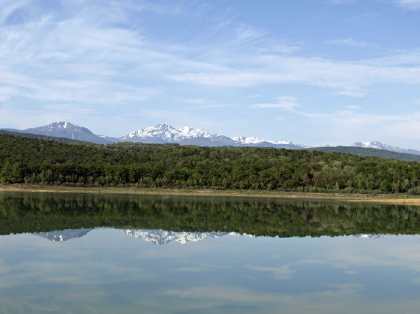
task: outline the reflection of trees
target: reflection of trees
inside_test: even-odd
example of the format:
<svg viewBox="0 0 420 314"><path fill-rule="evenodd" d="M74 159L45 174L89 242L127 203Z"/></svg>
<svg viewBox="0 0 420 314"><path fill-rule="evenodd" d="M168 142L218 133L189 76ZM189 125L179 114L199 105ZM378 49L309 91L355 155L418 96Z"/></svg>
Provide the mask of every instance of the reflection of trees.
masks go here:
<svg viewBox="0 0 420 314"><path fill-rule="evenodd" d="M0 234L47 231L65 229L91 228L102 226L107 227L145 229L160 229L176 231L196 231L203 232L212 231L235 232L266 236L290 237L295 236L333 236L365 233L416 234L420 233L420 208L396 205L344 204L316 202L255 199L192 198L170 198L137 196L51 195L37 195L21 194L21 196L0 196Z"/></svg>

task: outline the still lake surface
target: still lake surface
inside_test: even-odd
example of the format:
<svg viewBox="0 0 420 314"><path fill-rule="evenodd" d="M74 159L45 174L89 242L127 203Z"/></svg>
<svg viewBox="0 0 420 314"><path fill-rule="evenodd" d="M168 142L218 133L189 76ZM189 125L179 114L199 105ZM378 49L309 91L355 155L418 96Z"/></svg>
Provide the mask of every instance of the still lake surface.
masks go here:
<svg viewBox="0 0 420 314"><path fill-rule="evenodd" d="M271 199L123 196L5 193L0 196L0 313L269 313L416 313L420 306L420 208L404 206L297 201Z"/></svg>

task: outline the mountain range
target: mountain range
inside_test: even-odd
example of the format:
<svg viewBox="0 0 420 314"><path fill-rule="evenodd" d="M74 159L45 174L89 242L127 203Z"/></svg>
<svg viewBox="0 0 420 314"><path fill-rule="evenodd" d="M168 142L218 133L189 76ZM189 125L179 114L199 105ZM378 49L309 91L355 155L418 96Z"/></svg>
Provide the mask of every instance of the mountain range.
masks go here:
<svg viewBox="0 0 420 314"><path fill-rule="evenodd" d="M190 127L185 127L178 129L168 125L162 124L130 132L118 138L109 137L104 135L96 135L87 128L75 125L69 122L55 122L51 124L39 127L22 130L5 129L6 131L13 132L35 134L43 136L57 137L100 144L107 144L119 142L131 142L154 143L176 143L182 145L215 146L238 146L267 147L293 149L312 149L316 147L302 144L297 144L287 140L271 141L262 139L258 137L250 137L240 136L231 138L220 134L211 134L203 130ZM420 151L402 148L381 143L377 141L369 142L355 142L352 147L376 149L406 154L411 154L420 155ZM329 148L338 146L325 145L321 147Z"/></svg>

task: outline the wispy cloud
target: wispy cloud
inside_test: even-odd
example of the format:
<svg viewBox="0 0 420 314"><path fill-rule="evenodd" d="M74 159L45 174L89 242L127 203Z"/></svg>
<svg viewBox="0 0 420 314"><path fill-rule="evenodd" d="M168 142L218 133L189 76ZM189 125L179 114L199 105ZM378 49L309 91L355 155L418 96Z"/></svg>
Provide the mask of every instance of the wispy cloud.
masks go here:
<svg viewBox="0 0 420 314"><path fill-rule="evenodd" d="M343 45L353 47L377 47L373 44L372 44L362 41L358 41L352 38L353 37L347 37L349 38L341 39L343 38L339 39L325 41L325 43L332 44Z"/></svg>
<svg viewBox="0 0 420 314"><path fill-rule="evenodd" d="M367 134L372 134L376 137L375 140L386 141L390 144L395 143L395 145L404 145L410 148L414 148L409 142L417 139L417 135L420 131L420 111L409 113L381 114L360 111L361 106L350 105L343 109L328 112L324 111L313 112L309 110L305 110L306 106L302 106L297 98L291 97L279 98L279 102L270 104L258 104L250 106L251 109L275 109L284 110L298 116L306 118L313 121L317 121L323 125L329 125L343 134L350 134L352 138L365 138ZM284 119L277 116L273 119L281 121ZM407 141L405 144L402 139Z"/></svg>
<svg viewBox="0 0 420 314"><path fill-rule="evenodd" d="M269 103L255 104L250 107L250 108L255 109L282 109L282 110L294 112L296 108L300 107L300 105L295 97L292 97L285 96L281 97L278 97L277 100L279 100L275 103Z"/></svg>
<svg viewBox="0 0 420 314"><path fill-rule="evenodd" d="M420 8L420 0L389 0L396 5L405 9L412 10L419 10Z"/></svg>
<svg viewBox="0 0 420 314"><path fill-rule="evenodd" d="M417 63L420 58L413 57L410 62L417 62L410 67L401 64L402 59L407 58L405 54L391 58L377 59L366 61L356 61L348 62L331 60L323 58L306 58L294 56L261 55L248 60L243 60L242 64L251 64L259 70L253 70L245 69L213 72L209 71L187 72L170 75L169 78L175 81L201 85L216 86L256 86L264 84L281 84L294 83L328 88L339 94L356 97L364 97L368 92L370 86L381 83L388 82L412 85L420 84L420 67Z"/></svg>
<svg viewBox="0 0 420 314"><path fill-rule="evenodd" d="M18 94L18 92L16 88L8 86L4 87L0 87L0 102L3 102L9 99L13 96L17 94Z"/></svg>

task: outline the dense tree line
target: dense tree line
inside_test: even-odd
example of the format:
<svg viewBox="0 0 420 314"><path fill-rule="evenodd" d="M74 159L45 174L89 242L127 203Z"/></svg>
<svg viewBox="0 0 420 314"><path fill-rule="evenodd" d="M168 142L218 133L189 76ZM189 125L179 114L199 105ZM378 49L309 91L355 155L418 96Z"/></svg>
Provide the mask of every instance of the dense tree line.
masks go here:
<svg viewBox="0 0 420 314"><path fill-rule="evenodd" d="M242 189L320 192L337 192L358 193L362 192L387 193L403 193L420 194L420 163L359 156L334 152L328 153L317 151L290 150L270 148L230 147L208 147L128 143L111 144L106 146L73 142L67 143L0 135L0 182L38 184L90 186L128 186L174 188Z"/></svg>
<svg viewBox="0 0 420 314"><path fill-rule="evenodd" d="M411 153L404 153L379 149L362 147L346 146L338 146L334 147L320 147L310 148L306 150L315 150L325 152L330 152L347 153L351 154L365 157L370 156L374 156L382 158L392 159L404 161L415 161L420 162L420 155L415 154Z"/></svg>
<svg viewBox="0 0 420 314"><path fill-rule="evenodd" d="M138 229L159 229L175 231L204 232L213 231L234 232L273 237L336 236L360 234L420 234L420 208L407 206L368 204L337 204L317 202L305 202L252 199L195 198L191 197L175 198L130 196L68 195L47 195L21 194L21 196L0 196L0 234L31 232L44 232L56 230L103 227Z"/></svg>

